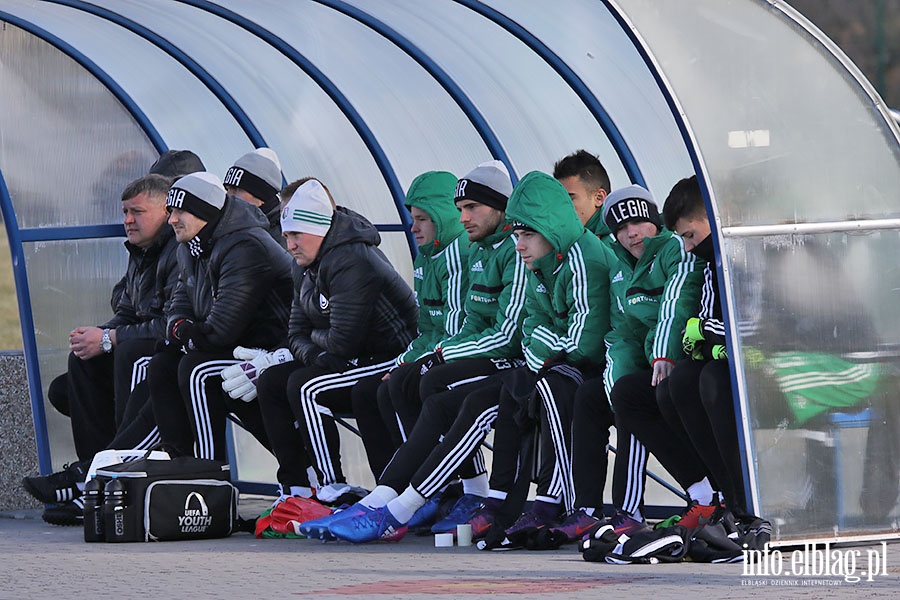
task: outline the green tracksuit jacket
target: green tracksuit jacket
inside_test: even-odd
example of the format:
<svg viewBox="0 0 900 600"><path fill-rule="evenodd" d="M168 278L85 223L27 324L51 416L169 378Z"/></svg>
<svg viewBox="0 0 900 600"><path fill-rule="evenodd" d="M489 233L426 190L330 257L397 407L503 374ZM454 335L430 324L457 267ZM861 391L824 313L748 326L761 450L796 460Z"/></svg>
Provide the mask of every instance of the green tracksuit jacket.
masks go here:
<svg viewBox="0 0 900 600"><path fill-rule="evenodd" d="M560 358L560 353L565 353L565 362L582 366L602 364L604 359L604 338L610 330L610 270L617 265L617 259L608 247L582 225L565 190L557 180L544 173L532 172L524 176L512 192L507 209L508 220L521 222L537 231L550 243L554 250L532 263L533 270L529 273L525 315L523 349L528 367L536 373L547 360Z"/></svg>
<svg viewBox="0 0 900 600"><path fill-rule="evenodd" d="M589 219L585 226L587 230L595 234L605 246L611 248L618 243L608 227L602 217L602 206L601 209L596 211L594 215Z"/></svg>
<svg viewBox="0 0 900 600"><path fill-rule="evenodd" d="M702 285L704 261L685 251L681 238L664 229L657 235L644 241L645 248L640 260L636 259L617 242L612 248L618 258L617 268L612 270L611 287L614 303L611 317L613 330L607 335L607 363L605 382L608 392L617 379L623 375L650 368L653 362L660 359L676 362L685 358L681 342L686 321L696 310Z"/></svg>
<svg viewBox="0 0 900 600"><path fill-rule="evenodd" d="M433 171L420 175L411 183L406 200L407 207L416 207L428 213L436 228L436 239L431 243L419 246L419 252L414 261L414 289L419 310L418 325L419 335L397 359L398 364L414 361L423 355L432 352L439 341L456 334L460 331L465 318L464 304L469 286L469 257L472 248L469 243L454 202L454 193L457 181L456 176L450 173Z"/></svg>
<svg viewBox="0 0 900 600"><path fill-rule="evenodd" d="M526 281L526 269L515 250L515 243L510 226L502 223L493 234L473 245L473 252L470 257L469 290L465 305L466 315L462 329L456 334L440 342L439 346L445 361L473 358L521 358L521 327L525 314L524 309Z"/></svg>

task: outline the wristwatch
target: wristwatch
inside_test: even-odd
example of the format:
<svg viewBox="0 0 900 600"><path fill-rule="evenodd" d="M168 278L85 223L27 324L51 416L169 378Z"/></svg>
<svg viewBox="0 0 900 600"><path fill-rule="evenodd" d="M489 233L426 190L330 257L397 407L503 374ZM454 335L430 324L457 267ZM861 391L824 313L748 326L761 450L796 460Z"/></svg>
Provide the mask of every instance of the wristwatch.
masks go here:
<svg viewBox="0 0 900 600"><path fill-rule="evenodd" d="M102 338L100 344L102 351L107 354L111 353L113 349L113 345L110 336L110 329L108 328L103 330Z"/></svg>

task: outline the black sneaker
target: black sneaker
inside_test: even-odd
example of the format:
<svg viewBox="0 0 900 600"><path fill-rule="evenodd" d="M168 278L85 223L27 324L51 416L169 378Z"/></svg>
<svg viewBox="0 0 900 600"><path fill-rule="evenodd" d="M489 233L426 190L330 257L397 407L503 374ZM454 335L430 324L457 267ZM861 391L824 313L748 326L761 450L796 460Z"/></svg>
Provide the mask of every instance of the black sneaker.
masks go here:
<svg viewBox="0 0 900 600"><path fill-rule="evenodd" d="M42 514L42 519L46 522L52 525L65 526L82 526L84 522L83 511L83 498L79 496L72 501L63 503L55 506L47 507Z"/></svg>
<svg viewBox="0 0 900 600"><path fill-rule="evenodd" d="M345 484L331 484L331 492L337 491L339 493L335 498L334 494L322 494L326 497L334 499L324 501L323 497L316 494L313 499L327 507L334 508L338 508L342 506L351 506L355 504L363 498L368 495L369 491L363 488L349 485Z"/></svg>
<svg viewBox="0 0 900 600"><path fill-rule="evenodd" d="M56 504L69 502L80 496L81 492L78 488L77 484L84 481L86 473L84 467L78 463L70 465L65 465L62 471L47 476L29 477L23 478L22 483L25 490L38 500L45 503Z"/></svg>

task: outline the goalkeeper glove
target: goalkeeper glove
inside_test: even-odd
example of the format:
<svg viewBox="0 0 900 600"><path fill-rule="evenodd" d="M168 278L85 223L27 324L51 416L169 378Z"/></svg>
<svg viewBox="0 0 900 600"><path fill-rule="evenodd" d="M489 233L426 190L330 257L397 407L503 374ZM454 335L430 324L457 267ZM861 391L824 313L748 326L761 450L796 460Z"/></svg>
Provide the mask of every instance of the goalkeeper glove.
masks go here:
<svg viewBox="0 0 900 600"><path fill-rule="evenodd" d="M705 339L703 332L703 320L694 316L687 321L682 341L684 353L696 360L702 360L702 343Z"/></svg>
<svg viewBox="0 0 900 600"><path fill-rule="evenodd" d="M204 351L209 350L209 344L205 334L203 332L200 324L194 322L185 318L181 318L173 326L171 332L171 338L180 343L184 347L185 351Z"/></svg>
<svg viewBox="0 0 900 600"><path fill-rule="evenodd" d="M713 360L728 359L727 349L725 345L718 344L713 346L710 353Z"/></svg>
<svg viewBox="0 0 900 600"><path fill-rule="evenodd" d="M245 361L225 368L221 373L223 390L232 398L250 402L257 397L257 384L258 378L265 370L274 365L290 362L294 360L293 356L288 348L283 348L270 352L260 349L245 348L239 346L234 349L233 355L236 359Z"/></svg>

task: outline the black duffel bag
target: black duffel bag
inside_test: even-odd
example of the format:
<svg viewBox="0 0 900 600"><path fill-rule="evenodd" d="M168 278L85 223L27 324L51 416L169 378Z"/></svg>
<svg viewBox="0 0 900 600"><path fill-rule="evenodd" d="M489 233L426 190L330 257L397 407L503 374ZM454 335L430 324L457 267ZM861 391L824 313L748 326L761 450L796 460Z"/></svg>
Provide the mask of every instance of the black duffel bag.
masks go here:
<svg viewBox="0 0 900 600"><path fill-rule="evenodd" d="M101 529L103 539L108 542L183 540L218 538L230 535L237 519L238 492L230 482L230 466L218 461L188 457L178 457L170 460L152 460L147 458L111 465L97 470L96 476L104 492L103 501L94 509L86 503L85 512L85 531Z"/></svg>

